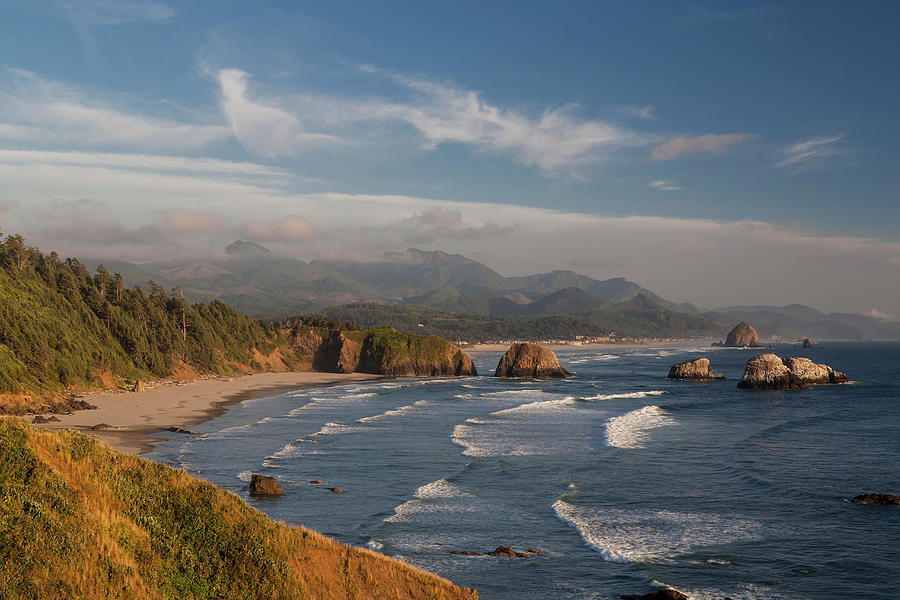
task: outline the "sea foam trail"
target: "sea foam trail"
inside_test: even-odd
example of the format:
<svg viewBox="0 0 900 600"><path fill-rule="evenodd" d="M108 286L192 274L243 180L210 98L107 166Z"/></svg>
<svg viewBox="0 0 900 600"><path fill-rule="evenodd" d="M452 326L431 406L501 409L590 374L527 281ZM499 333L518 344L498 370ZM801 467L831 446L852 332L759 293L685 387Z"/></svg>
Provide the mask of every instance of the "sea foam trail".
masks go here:
<svg viewBox="0 0 900 600"><path fill-rule="evenodd" d="M440 479L419 487L414 494L414 498L400 505L394 509L394 514L384 519L384 523L394 523L412 520L414 515L452 510L456 512L473 511L476 507L466 505L448 506L446 500L458 498L469 498L473 496L466 492L446 479ZM430 504L429 501L438 501Z"/></svg>
<svg viewBox="0 0 900 600"><path fill-rule="evenodd" d="M643 448L650 431L658 428L675 424L675 420L669 416L658 406L647 406L641 409L629 412L621 416L612 418L607 422L604 441L607 446L625 449L632 449Z"/></svg>
<svg viewBox="0 0 900 600"><path fill-rule="evenodd" d="M355 421L359 423L367 423L386 419L397 416L400 416L426 404L428 400L419 400L413 404L399 407L395 409L392 409L376 415L360 418Z"/></svg>
<svg viewBox="0 0 900 600"><path fill-rule="evenodd" d="M762 539L766 532L761 522L712 514L686 513L646 509L607 509L576 506L563 500L558 500L551 506L558 518L576 528L586 544L596 550L607 560L619 562L641 562L656 561L684 553L700 547Z"/></svg>
<svg viewBox="0 0 900 600"><path fill-rule="evenodd" d="M601 394L581 398L581 400L604 400L627 399L636 399L654 396L669 394L669 392L661 390L649 390L647 391L640 391L623 393Z"/></svg>

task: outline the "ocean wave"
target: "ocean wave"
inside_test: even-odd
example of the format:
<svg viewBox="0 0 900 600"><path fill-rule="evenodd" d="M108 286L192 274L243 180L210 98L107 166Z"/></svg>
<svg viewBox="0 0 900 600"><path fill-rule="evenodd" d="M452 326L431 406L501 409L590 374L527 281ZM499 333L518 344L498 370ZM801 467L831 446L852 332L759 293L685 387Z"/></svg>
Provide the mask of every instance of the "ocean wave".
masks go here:
<svg viewBox="0 0 900 600"><path fill-rule="evenodd" d="M767 532L761 522L712 514L682 513L662 510L640 509L608 509L580 507L558 499L551 507L558 518L577 529L585 543L601 554L606 560L618 562L644 562L657 561L685 553L695 548L762 539Z"/></svg>
<svg viewBox="0 0 900 600"><path fill-rule="evenodd" d="M395 409L392 409L376 415L360 418L355 421L359 423L366 423L385 419L405 414L427 403L427 400L420 400L410 405L402 406Z"/></svg>
<svg viewBox="0 0 900 600"><path fill-rule="evenodd" d="M252 478L253 472L249 470L245 470L237 474L236 477L239 480L245 482L250 482Z"/></svg>
<svg viewBox="0 0 900 600"><path fill-rule="evenodd" d="M605 444L610 447L629 449L643 448L650 431L654 429L675 424L675 420L669 416L658 406L647 406L641 409L630 412L618 417L611 418L606 424L604 439Z"/></svg>
<svg viewBox="0 0 900 600"><path fill-rule="evenodd" d="M477 511L477 507L469 504L450 504L446 502L430 503L428 501L443 501L459 498L471 498L472 494L465 491L446 479L440 479L419 487L414 494L414 498L394 508L394 514L384 519L385 523L394 523L412 520L414 516L426 513L452 512L456 513Z"/></svg>
<svg viewBox="0 0 900 600"><path fill-rule="evenodd" d="M227 439L233 436L235 433L248 430L256 425L255 423L246 424L237 426L227 427L217 431L204 434L196 438L197 440L201 441L218 440Z"/></svg>
<svg viewBox="0 0 900 600"><path fill-rule="evenodd" d="M334 435L359 431L363 431L363 429L359 427L355 427L335 422L328 422L319 430L308 437L314 437L326 435Z"/></svg>
<svg viewBox="0 0 900 600"><path fill-rule="evenodd" d="M643 398L653 396L665 395L671 393L663 390L651 390L647 391L642 391L604 394L601 394L579 398L581 400L586 400L590 401L595 400L634 399Z"/></svg>
<svg viewBox="0 0 900 600"><path fill-rule="evenodd" d="M506 409L504 409L490 413L492 417L505 416L519 414L538 414L550 412L561 407L574 405L574 397L567 396L562 398L557 398L550 400L537 401L523 404Z"/></svg>

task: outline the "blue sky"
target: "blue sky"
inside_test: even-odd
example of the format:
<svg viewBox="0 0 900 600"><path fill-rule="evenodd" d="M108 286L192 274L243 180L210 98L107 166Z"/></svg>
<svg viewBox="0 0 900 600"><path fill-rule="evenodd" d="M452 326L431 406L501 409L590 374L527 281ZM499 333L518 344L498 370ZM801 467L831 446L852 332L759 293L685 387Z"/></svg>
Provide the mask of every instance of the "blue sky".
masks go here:
<svg viewBox="0 0 900 600"><path fill-rule="evenodd" d="M65 252L141 260L210 254L234 236L250 237L301 258L345 255L363 257L414 244L466 253L510 275L566 267L600 277L624 275L671 298L704 305L802 302L826 309L900 313L900 203L898 197L900 50L894 31L900 6L892 2L545 2L188 2L134 0L0 0L0 178L0 226ZM722 279L743 272L756 285L721 286Z"/></svg>

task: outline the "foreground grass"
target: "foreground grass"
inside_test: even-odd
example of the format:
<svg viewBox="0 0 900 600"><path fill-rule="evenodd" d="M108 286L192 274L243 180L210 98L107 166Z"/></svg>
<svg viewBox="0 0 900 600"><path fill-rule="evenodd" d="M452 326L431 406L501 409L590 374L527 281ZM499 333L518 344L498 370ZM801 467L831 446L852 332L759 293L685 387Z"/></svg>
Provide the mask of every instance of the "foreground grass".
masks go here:
<svg viewBox="0 0 900 600"><path fill-rule="evenodd" d="M232 494L165 465L114 452L95 438L68 431L56 433L35 430L19 419L0 419L0 589L5 599L275 599L477 599L477 592L456 587L446 580L368 550L341 545L315 532L274 522Z"/></svg>

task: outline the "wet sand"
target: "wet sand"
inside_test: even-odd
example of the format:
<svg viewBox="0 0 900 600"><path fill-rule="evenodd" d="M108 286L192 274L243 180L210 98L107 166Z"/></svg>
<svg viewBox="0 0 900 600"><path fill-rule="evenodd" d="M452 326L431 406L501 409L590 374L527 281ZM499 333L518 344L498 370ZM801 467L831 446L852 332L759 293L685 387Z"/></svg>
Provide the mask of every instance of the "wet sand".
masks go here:
<svg viewBox="0 0 900 600"><path fill-rule="evenodd" d="M268 373L231 377L208 378L186 381L163 380L149 383L145 391L139 392L105 391L86 394L81 398L98 409L77 411L67 415L55 415L60 421L34 426L49 429L74 429L96 435L116 450L130 454L141 454L152 450L151 443L160 439L159 433L175 426L187 427L209 420L222 413L227 406L271 391L380 379L379 375L306 372ZM93 430L94 426L101 423L111 426L111 429Z"/></svg>

